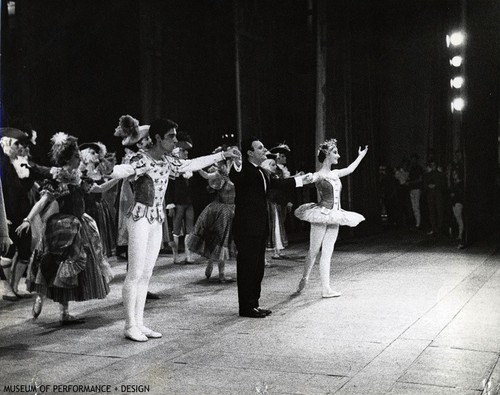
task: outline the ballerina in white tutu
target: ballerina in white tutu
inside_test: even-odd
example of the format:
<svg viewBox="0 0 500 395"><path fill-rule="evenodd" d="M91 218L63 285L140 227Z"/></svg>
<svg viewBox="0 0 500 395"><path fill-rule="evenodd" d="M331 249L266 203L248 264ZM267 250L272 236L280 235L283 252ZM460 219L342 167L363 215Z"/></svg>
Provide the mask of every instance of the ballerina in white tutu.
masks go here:
<svg viewBox="0 0 500 395"><path fill-rule="evenodd" d="M361 214L341 209L340 202L341 183L340 178L351 174L358 166L368 151L368 145L363 149L359 148L357 157L347 168L331 170L331 166L338 164L339 156L335 138L326 141L319 146L317 157L319 162L322 163L320 170L313 175L313 181L319 194L319 203L307 203L300 206L295 210L295 216L300 219L311 223L310 238L310 247L305 262L303 276L299 284L297 292L300 293L306 286L312 267L321 248L320 264L320 275L322 287L322 298L338 297L342 293L334 291L330 288L330 269L331 259L340 226L344 225L354 227L365 219Z"/></svg>

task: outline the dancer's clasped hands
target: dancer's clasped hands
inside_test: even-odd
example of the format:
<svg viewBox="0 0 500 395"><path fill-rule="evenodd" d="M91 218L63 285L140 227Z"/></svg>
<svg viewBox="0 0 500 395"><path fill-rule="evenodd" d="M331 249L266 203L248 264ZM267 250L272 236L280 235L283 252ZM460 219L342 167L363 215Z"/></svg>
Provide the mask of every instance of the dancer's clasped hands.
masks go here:
<svg viewBox="0 0 500 395"><path fill-rule="evenodd" d="M302 176L302 181L304 185L310 184L314 182L313 181L314 178L312 173L308 173Z"/></svg>
<svg viewBox="0 0 500 395"><path fill-rule="evenodd" d="M242 156L240 151L235 147L230 147L230 148L225 151L224 150L224 155L227 159L232 158L236 160L241 159Z"/></svg>

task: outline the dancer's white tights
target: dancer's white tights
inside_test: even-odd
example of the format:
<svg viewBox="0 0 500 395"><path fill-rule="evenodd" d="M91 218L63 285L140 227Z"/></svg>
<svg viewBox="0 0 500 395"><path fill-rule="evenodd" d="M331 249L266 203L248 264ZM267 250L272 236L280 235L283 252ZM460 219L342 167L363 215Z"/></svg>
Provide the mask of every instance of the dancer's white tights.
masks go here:
<svg viewBox="0 0 500 395"><path fill-rule="evenodd" d="M310 247L305 262L303 276L304 278L308 279L313 266L316 260L318 254L321 248L320 264L320 275L323 292L330 292L330 270L331 260L336 240L338 235L339 229L339 225L329 225L311 224L310 237Z"/></svg>
<svg viewBox="0 0 500 395"><path fill-rule="evenodd" d="M162 226L157 220L150 224L146 218L142 218L135 222L130 216L127 220L129 241L128 244L128 269L122 290L122 294L126 317L125 322L125 329L135 326L144 326L143 317L149 281L151 277L160 249L162 241Z"/></svg>

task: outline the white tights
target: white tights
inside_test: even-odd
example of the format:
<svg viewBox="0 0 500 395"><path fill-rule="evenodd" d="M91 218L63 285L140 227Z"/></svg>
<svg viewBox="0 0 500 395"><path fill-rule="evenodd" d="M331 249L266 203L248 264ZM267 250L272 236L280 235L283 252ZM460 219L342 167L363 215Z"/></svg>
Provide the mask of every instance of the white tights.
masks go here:
<svg viewBox="0 0 500 395"><path fill-rule="evenodd" d="M303 278L308 279L313 266L316 260L318 254L321 248L320 264L320 275L323 292L330 292L330 268L332 255L339 230L339 225L311 224L310 237L310 247L306 258L304 267Z"/></svg>
<svg viewBox="0 0 500 395"><path fill-rule="evenodd" d="M127 220L128 232L128 269L122 290L122 294L125 311L125 330L136 326L140 327L144 326L143 318L148 286L160 249L162 241L162 224L155 220L151 225L146 218L142 218L135 222L130 216Z"/></svg>

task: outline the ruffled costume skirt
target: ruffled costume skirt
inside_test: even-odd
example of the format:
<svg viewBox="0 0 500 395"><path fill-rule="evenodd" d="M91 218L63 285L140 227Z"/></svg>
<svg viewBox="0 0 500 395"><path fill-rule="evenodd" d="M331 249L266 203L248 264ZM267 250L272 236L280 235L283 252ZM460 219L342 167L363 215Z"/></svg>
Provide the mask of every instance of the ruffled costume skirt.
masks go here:
<svg viewBox="0 0 500 395"><path fill-rule="evenodd" d="M92 193L87 195L85 201L86 211L95 221L98 227L104 253L108 258L114 255L116 250L117 230L117 226L115 220L115 210L101 194L96 194Z"/></svg>
<svg viewBox="0 0 500 395"><path fill-rule="evenodd" d="M40 293L53 300L60 303L66 303L70 301L81 301L105 298L109 292L108 280L112 277L112 271L110 265L104 257L96 223L91 217L85 214L80 219L72 215L62 214L55 214L48 219L45 230L44 251L38 254L31 267L28 285L30 291Z"/></svg>
<svg viewBox="0 0 500 395"><path fill-rule="evenodd" d="M268 210L269 230L269 234L267 242L267 248L273 248L279 250L281 250L288 246L288 241L284 224L286 215L286 208L279 204L268 200Z"/></svg>
<svg viewBox="0 0 500 395"><path fill-rule="evenodd" d="M120 181L119 192L117 195L117 202L116 206L117 217L116 221L117 225L117 231L116 246L128 246L128 240L127 215L131 206L133 205L134 201L134 194L131 185L127 179Z"/></svg>
<svg viewBox="0 0 500 395"><path fill-rule="evenodd" d="M358 213L341 209L330 209L320 206L316 203L306 203L297 208L294 213L297 218L315 224L335 225L355 227L366 218L364 216Z"/></svg>
<svg viewBox="0 0 500 395"><path fill-rule="evenodd" d="M225 260L233 258L236 253L236 249L232 234L232 225L235 205L215 201L206 206L198 218L192 232L187 239L187 246L189 250L209 259L220 260Z"/></svg>

